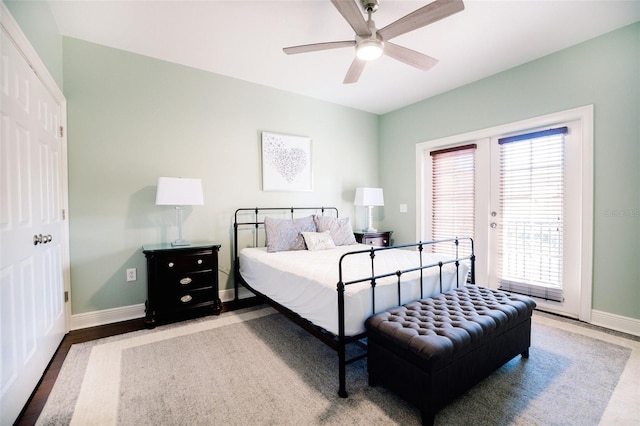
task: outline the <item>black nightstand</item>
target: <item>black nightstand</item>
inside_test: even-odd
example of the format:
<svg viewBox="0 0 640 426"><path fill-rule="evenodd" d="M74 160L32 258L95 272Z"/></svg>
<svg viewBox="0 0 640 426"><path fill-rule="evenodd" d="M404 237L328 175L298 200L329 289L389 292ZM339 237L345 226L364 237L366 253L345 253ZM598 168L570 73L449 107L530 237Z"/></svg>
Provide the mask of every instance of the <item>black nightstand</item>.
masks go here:
<svg viewBox="0 0 640 426"><path fill-rule="evenodd" d="M169 244L151 245L143 246L143 252L147 260L147 284L148 294L146 304L146 317L145 321L148 327L154 327L157 321L168 321L189 318L205 314L220 314L222 305L219 296L218 269L218 252L221 245L205 242L178 247L173 247Z"/></svg>
<svg viewBox="0 0 640 426"><path fill-rule="evenodd" d="M368 245L376 246L387 247L391 245L391 235L393 231L367 232L365 231L355 231L354 234L357 242Z"/></svg>

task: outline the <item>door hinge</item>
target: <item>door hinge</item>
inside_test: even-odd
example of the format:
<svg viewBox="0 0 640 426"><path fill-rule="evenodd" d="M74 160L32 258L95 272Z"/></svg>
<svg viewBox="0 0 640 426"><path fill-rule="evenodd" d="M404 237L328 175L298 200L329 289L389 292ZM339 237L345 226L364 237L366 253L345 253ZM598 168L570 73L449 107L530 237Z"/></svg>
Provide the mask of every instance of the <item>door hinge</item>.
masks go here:
<svg viewBox="0 0 640 426"><path fill-rule="evenodd" d="M70 292L66 291L64 293L64 301L65 303L69 302L69 293Z"/></svg>
<svg viewBox="0 0 640 426"><path fill-rule="evenodd" d="M64 128L63 126L59 126L59 137L64 137Z"/></svg>
<svg viewBox="0 0 640 426"><path fill-rule="evenodd" d="M62 209L62 220L66 220L66 210L64 209Z"/></svg>

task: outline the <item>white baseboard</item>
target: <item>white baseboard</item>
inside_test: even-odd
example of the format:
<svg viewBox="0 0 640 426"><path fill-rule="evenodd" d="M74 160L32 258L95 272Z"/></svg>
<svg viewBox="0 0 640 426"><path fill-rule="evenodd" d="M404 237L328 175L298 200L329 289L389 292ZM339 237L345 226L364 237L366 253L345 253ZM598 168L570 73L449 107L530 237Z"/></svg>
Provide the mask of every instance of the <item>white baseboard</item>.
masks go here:
<svg viewBox="0 0 640 426"><path fill-rule="evenodd" d="M74 330L141 318L145 316L145 308L144 304L137 304L128 306L91 312L73 315L71 319L71 330ZM596 310L592 310L591 320L591 324L637 336L640 336L640 320ZM227 302L234 299L234 289L223 290L219 292L220 297L223 302ZM254 294L245 288L239 288L239 298L242 299L252 297Z"/></svg>
<svg viewBox="0 0 640 426"><path fill-rule="evenodd" d="M71 318L71 330L75 330L102 325L134 319L144 317L145 315L145 304L137 304L133 305L96 311L72 315Z"/></svg>
<svg viewBox="0 0 640 426"><path fill-rule="evenodd" d="M145 304L136 304L127 306L103 310L71 315L71 330L75 330L103 325L145 317ZM234 300L234 289L220 291L219 296L223 302ZM254 294L245 288L239 288L239 298L241 299L250 297Z"/></svg>
<svg viewBox="0 0 640 426"><path fill-rule="evenodd" d="M228 290L223 290L219 292L219 296L223 302L227 302L233 300L235 295L234 293L234 289L226 289ZM239 299L243 299L255 296L252 292L243 287L239 287L239 291L238 296Z"/></svg>
<svg viewBox="0 0 640 426"><path fill-rule="evenodd" d="M640 320L632 318L595 310L592 310L591 319L591 324L637 336L640 336Z"/></svg>

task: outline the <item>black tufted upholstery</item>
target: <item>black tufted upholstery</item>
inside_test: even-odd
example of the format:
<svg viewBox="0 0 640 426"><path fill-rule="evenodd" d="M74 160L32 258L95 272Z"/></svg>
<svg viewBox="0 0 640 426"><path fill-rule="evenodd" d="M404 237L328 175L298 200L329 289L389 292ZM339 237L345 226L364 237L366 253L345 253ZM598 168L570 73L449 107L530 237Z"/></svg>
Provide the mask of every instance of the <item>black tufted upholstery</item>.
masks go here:
<svg viewBox="0 0 640 426"><path fill-rule="evenodd" d="M530 298L512 295L478 286L466 286L430 298L421 300L380 313L368 319L366 325L369 335L377 335L392 342L397 352L407 352L415 360L425 366L451 361L452 357L472 350L495 331L508 326L510 322L515 322L530 317L536 303Z"/></svg>
<svg viewBox="0 0 640 426"><path fill-rule="evenodd" d="M482 287L470 285L386 311L370 317L365 323L368 334L369 350L368 365L370 381L373 386L379 380L421 407L425 424L432 424L436 409L469 388L519 353L528 356L532 310L537 306L532 299Z"/></svg>

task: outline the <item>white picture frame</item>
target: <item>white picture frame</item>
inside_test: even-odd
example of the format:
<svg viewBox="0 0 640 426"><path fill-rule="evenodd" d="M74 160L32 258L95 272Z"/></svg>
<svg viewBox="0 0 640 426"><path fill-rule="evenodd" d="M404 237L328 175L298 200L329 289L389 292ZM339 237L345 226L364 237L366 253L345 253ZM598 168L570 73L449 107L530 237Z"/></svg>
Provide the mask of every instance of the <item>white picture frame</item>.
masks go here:
<svg viewBox="0 0 640 426"><path fill-rule="evenodd" d="M312 191L313 187L312 172L312 142L310 138L306 137L267 132L262 132L262 177L263 191Z"/></svg>

